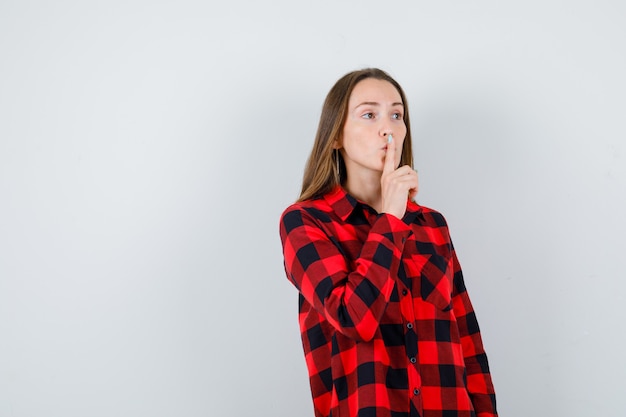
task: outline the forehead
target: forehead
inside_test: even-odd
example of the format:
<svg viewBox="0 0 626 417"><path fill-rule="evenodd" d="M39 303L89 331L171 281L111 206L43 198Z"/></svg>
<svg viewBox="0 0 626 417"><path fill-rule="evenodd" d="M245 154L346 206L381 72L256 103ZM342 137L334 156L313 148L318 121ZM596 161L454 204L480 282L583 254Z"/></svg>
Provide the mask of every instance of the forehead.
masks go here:
<svg viewBox="0 0 626 417"><path fill-rule="evenodd" d="M401 103L402 101L400 94L396 88L389 81L372 78L367 78L356 84L350 96L349 103L349 107L353 107L357 106L361 103L367 102L371 102L383 104L394 103Z"/></svg>

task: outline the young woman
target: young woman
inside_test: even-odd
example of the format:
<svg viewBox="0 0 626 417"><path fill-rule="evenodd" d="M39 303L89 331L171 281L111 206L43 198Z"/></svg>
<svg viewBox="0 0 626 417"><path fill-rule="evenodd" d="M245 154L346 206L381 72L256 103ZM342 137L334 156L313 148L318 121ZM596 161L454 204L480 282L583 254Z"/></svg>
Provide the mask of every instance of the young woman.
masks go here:
<svg viewBox="0 0 626 417"><path fill-rule="evenodd" d="M443 417L496 416L495 394L477 322L444 218L441 214L413 202L418 190L418 177L413 165L409 117L406 97L400 85L386 73L378 69L365 69L346 74L332 88L326 98L314 144L305 171L300 199L282 214L280 228L287 277L299 291L299 322L316 417Z"/></svg>

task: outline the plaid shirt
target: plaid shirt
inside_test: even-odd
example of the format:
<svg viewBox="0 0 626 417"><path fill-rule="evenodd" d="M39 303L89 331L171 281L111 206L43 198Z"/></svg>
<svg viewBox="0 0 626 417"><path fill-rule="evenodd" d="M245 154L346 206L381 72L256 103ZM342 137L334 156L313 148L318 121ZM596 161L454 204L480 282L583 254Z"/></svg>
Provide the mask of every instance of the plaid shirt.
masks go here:
<svg viewBox="0 0 626 417"><path fill-rule="evenodd" d="M347 194L340 186L323 197L292 205L281 216L280 229L287 277L299 291L299 322L316 417L444 417L497 417L494 389L476 318L466 288L445 220L440 213L409 201L403 220L388 214L381 214Z"/></svg>

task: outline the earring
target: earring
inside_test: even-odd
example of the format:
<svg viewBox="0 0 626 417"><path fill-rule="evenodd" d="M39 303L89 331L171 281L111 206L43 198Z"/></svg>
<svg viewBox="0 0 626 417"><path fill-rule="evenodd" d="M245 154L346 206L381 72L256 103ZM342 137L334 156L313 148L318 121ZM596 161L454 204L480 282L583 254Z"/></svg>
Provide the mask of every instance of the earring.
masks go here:
<svg viewBox="0 0 626 417"><path fill-rule="evenodd" d="M336 161L335 168L335 179L337 184L340 184L340 170L339 155L339 151L337 150L335 150L335 163Z"/></svg>

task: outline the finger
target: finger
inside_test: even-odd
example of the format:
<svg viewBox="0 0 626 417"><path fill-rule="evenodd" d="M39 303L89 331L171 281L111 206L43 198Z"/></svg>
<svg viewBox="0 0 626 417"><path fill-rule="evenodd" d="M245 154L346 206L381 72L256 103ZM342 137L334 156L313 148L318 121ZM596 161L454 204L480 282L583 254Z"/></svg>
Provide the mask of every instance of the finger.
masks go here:
<svg viewBox="0 0 626 417"><path fill-rule="evenodd" d="M383 173L392 173L395 169L395 141L390 133L387 138L388 139L387 143L387 147L383 169Z"/></svg>
<svg viewBox="0 0 626 417"><path fill-rule="evenodd" d="M418 184L418 179L417 175L413 172L414 173L408 173L401 175L396 175L397 170L394 174L392 181L398 184L402 184L405 187L407 187L407 189L416 187Z"/></svg>
<svg viewBox="0 0 626 417"><path fill-rule="evenodd" d="M404 177L412 178L415 177L416 179L417 174L415 170L413 169L408 165L404 165L404 166L398 168L394 170L393 175L393 177L399 177L397 178Z"/></svg>
<svg viewBox="0 0 626 417"><path fill-rule="evenodd" d="M402 167L394 171L394 181L397 181L398 184L402 184L409 189L417 188L419 180L418 173L414 170L410 168L406 170Z"/></svg>
<svg viewBox="0 0 626 417"><path fill-rule="evenodd" d="M415 182L415 186L409 189L409 199L413 201L414 201L417 196L419 188L419 174L416 169L415 171L414 169Z"/></svg>
<svg viewBox="0 0 626 417"><path fill-rule="evenodd" d="M415 172L414 168L413 170L409 165L404 165L394 170L400 175L413 175Z"/></svg>

